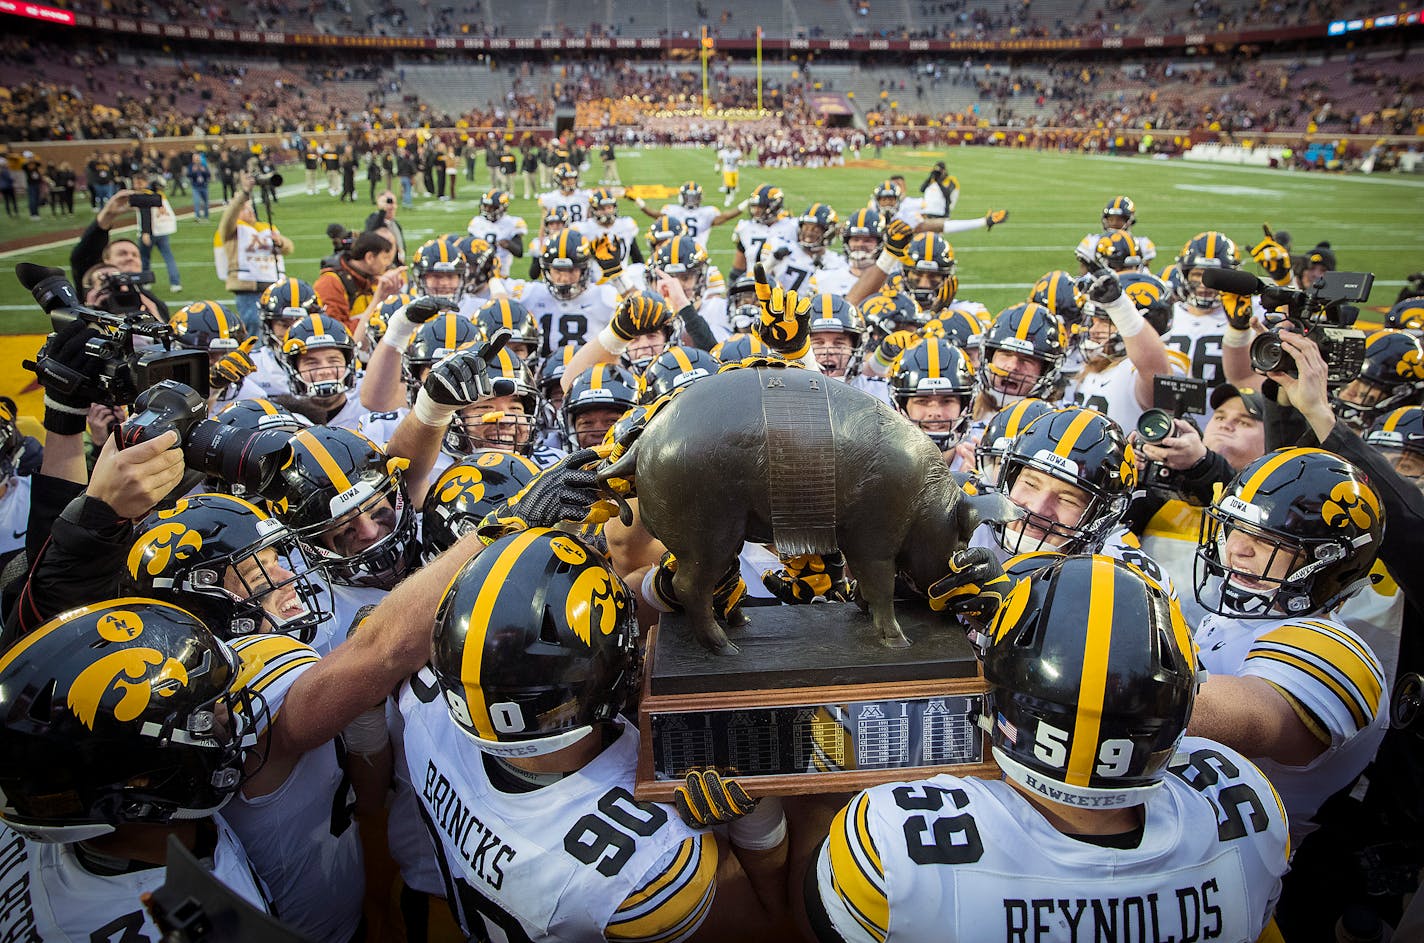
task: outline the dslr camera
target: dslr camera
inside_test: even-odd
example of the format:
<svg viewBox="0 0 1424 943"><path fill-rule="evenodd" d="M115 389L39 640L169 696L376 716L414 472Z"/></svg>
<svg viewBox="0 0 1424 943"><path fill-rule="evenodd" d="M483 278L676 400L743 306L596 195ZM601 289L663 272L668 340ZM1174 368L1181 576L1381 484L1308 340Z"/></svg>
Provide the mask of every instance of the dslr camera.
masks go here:
<svg viewBox="0 0 1424 943"><path fill-rule="evenodd" d="M1140 441L1150 444L1158 443L1173 434L1176 419L1205 412L1207 405L1206 381L1198 378L1170 376L1154 376L1154 407L1141 413L1135 427ZM1164 464L1148 459L1143 455L1142 486L1150 492L1166 497L1177 497L1179 492L1178 482L1180 473Z"/></svg>
<svg viewBox="0 0 1424 943"><path fill-rule="evenodd" d="M235 494L261 493L273 482L282 466L291 459L290 433L274 429L253 431L207 419L206 398L190 386L171 379L165 379L144 390L132 404L135 414L122 425L119 434L120 447L129 447L173 430L178 433L185 464L192 472L218 478L232 486Z"/></svg>
<svg viewBox="0 0 1424 943"><path fill-rule="evenodd" d="M173 350L173 333L169 325L148 315L139 304L132 311L104 311L80 305L76 292L61 270L22 262L16 266L16 275L51 319L53 331L35 359L22 364L35 372L43 387L67 394L83 392L90 402L111 406L132 404L144 390L165 379L179 380L207 396L209 367L207 351ZM95 328L98 334L87 342L85 352L89 359L85 369L57 362L50 352L58 332L80 319ZM138 276L118 276L133 299L138 300Z"/></svg>
<svg viewBox="0 0 1424 943"><path fill-rule="evenodd" d="M138 273L112 272L102 277L101 286L104 297L101 308L109 313L123 315L140 313L143 309L142 288L153 283L155 279L152 271Z"/></svg>
<svg viewBox="0 0 1424 943"><path fill-rule="evenodd" d="M1209 269L1203 275L1202 282L1207 287L1234 293L1259 295L1266 308L1286 307L1286 314L1267 316L1269 329L1252 341L1249 351L1251 367L1259 373L1283 372L1291 376L1297 376L1297 367L1281 342L1281 327L1286 325L1315 344L1327 366L1327 384L1333 387L1347 384L1358 376L1365 357L1365 333L1353 327L1360 311L1354 303L1368 301L1374 278L1372 273L1334 271L1325 273L1308 291L1277 286L1240 271Z"/></svg>

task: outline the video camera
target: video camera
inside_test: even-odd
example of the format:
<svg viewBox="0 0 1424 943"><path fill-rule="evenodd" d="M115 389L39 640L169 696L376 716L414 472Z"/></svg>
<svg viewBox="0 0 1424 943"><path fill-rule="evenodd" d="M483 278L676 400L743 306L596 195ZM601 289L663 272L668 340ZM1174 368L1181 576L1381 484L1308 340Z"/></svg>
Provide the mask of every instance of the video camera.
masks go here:
<svg viewBox="0 0 1424 943"><path fill-rule="evenodd" d="M1260 373L1283 372L1294 377L1298 373L1293 359L1281 344L1280 327L1286 325L1317 345L1327 366L1327 385L1342 386L1357 377L1364 361L1366 334L1353 327L1360 311L1352 302L1368 301L1374 278L1372 273L1328 271L1307 291L1274 285L1239 270L1207 269L1202 274L1202 284L1209 288L1241 295L1259 295L1263 306L1269 309L1286 307L1286 315L1268 316L1269 329L1252 341L1249 352L1252 368Z"/></svg>
<svg viewBox="0 0 1424 943"><path fill-rule="evenodd" d="M21 365L35 372L44 388L66 394L83 393L90 402L111 406L132 404L144 390L163 380L176 380L207 395L209 365L207 351L172 350L173 332L169 326L144 312L140 306L130 311L103 311L81 305L74 288L60 269L19 262L15 274L51 319L53 331L33 361L26 361ZM58 334L79 319L96 329L99 335L86 342L85 353L91 361L88 370L55 361L52 348ZM139 281L127 275L121 281L137 298ZM146 339L146 344L136 346L136 338Z"/></svg>

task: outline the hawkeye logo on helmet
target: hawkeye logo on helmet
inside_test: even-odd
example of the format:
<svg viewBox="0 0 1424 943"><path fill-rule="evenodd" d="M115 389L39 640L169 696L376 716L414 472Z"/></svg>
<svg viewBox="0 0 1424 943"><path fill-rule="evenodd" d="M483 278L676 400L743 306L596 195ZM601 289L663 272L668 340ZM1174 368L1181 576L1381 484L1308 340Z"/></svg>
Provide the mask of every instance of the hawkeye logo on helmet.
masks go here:
<svg viewBox="0 0 1424 943"><path fill-rule="evenodd" d="M125 723L136 719L147 709L153 697L168 698L190 682L187 670L181 663L153 648L133 647L116 651L97 660L78 675L66 695L66 705L85 726L93 730L100 707L107 706L116 720ZM135 612L115 611L104 615L97 623L98 634L107 642L116 643L131 641L143 632L143 622Z"/></svg>
<svg viewBox="0 0 1424 943"><path fill-rule="evenodd" d="M136 579L144 573L153 578L163 573L174 560L185 560L201 549L203 543L201 534L180 523L172 522L161 524L142 536L134 545L130 552L128 562L130 572Z"/></svg>

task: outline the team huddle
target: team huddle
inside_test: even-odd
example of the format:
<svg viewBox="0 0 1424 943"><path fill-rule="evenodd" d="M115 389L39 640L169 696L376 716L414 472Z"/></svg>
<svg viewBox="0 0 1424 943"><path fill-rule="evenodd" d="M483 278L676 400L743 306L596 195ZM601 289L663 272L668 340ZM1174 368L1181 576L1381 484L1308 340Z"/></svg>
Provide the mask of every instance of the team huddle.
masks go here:
<svg viewBox="0 0 1424 943"><path fill-rule="evenodd" d="M726 206L707 206L695 181L660 209L611 187L583 188L573 164L558 165L537 226L511 215L508 192L488 190L466 232L434 237L401 259L391 240L364 233L315 280L281 277L260 291L258 332L219 301L189 303L167 319L176 347L207 352L211 420L282 458L205 476L184 466L198 446L175 431L149 435L81 384L45 384L47 439L41 468L0 405L6 481L0 509L30 553L0 662L0 940L159 940L139 896L163 884L164 843L173 835L228 889L312 940L1078 940L1309 939L1334 927L1314 880L1333 863L1313 854L1348 795L1413 788L1370 765L1418 749L1418 735L1391 727L1391 690L1418 665L1394 550L1424 508L1424 297L1401 298L1345 383L1306 333L1280 330L1281 368L1258 373L1252 355L1272 318L1261 299L1208 285L1244 265L1239 245L1221 231L1200 232L1165 265L1124 195L1023 301L996 313L962 295L950 235L1007 224L1008 212L952 220L960 183L939 166L923 199L890 178L847 212L816 201L794 215L771 184L732 206L741 152L718 152ZM860 390L882 421L913 424L966 492L1003 494L1018 516L980 525L928 586L902 585L972 641L988 686L981 723L1002 780L936 776L836 797L751 798L733 769L692 772L669 805L634 798L641 641L661 613L679 610L677 561L637 518L637 481L611 482L633 517L623 521L594 475L627 451L677 396L730 370L808 370ZM750 542L716 587L715 612L732 636L760 607L862 601L841 554L791 555ZM1279 291L1313 294L1338 266L1327 243L1297 258L1270 232L1246 253ZM1206 406L1169 409L1156 433L1147 424L1161 377L1206 380ZM39 357L83 373L86 324L57 330ZM709 262L708 240L733 220L734 263L725 274ZM82 437L97 413L113 420L90 470Z"/></svg>

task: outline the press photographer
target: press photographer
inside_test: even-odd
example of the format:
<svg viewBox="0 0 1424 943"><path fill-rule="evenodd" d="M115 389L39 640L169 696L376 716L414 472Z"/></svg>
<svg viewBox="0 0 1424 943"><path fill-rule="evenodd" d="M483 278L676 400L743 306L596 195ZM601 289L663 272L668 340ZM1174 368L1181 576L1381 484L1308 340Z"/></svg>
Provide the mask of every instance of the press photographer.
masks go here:
<svg viewBox="0 0 1424 943"><path fill-rule="evenodd" d="M389 296L400 291L405 279L405 269L391 267L396 255L396 249L389 240L373 232L364 232L356 237L349 248L334 258L336 265L323 271L312 285L328 316L340 322L359 344L364 333L364 321L360 317L367 309L378 305Z"/></svg>
<svg viewBox="0 0 1424 943"><path fill-rule="evenodd" d="M70 262L73 281L86 287L86 304L96 307L107 308L104 302L87 297L97 282L96 267L103 266L122 273L137 275L144 272L143 256L137 241L127 238L110 238L110 231L122 222L127 212L131 209L130 200L134 195L134 190L118 190L87 227L71 251ZM146 287L153 282L151 271L145 280L136 284L137 291L144 296L143 306L164 320L168 317L167 304Z"/></svg>
<svg viewBox="0 0 1424 943"><path fill-rule="evenodd" d="M283 276L284 267L281 256L294 252L293 242L268 223L257 221L252 195L258 181L254 175L244 172L238 175L237 191L221 217L218 228L218 244L222 251L218 264L218 275L224 279L226 288L234 293L238 315L250 336L261 336L259 301L263 290Z"/></svg>

